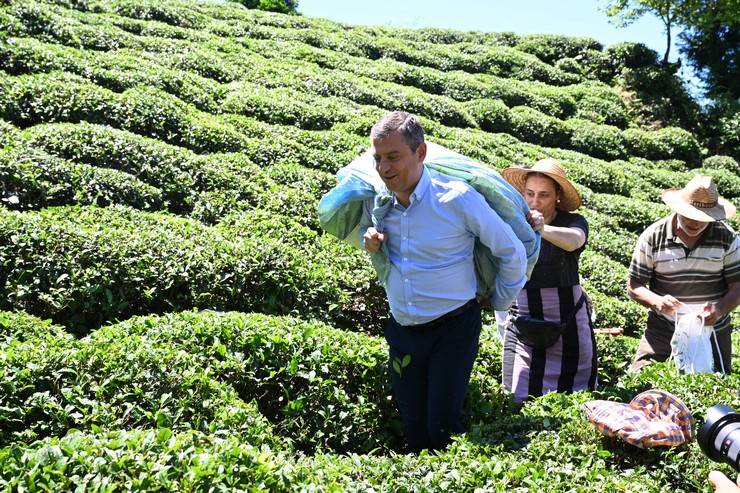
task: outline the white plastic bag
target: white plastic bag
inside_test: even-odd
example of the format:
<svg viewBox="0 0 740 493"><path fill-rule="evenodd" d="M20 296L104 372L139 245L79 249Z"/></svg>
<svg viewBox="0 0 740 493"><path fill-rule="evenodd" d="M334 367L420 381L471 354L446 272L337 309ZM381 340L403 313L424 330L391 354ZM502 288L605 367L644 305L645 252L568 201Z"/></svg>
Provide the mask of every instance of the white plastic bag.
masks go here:
<svg viewBox="0 0 740 493"><path fill-rule="evenodd" d="M713 359L711 341L711 337L713 333L713 326L704 324L704 318L700 311L695 311L689 306L684 304L675 314L675 330L671 342L672 356L678 369L686 373L713 373Z"/></svg>

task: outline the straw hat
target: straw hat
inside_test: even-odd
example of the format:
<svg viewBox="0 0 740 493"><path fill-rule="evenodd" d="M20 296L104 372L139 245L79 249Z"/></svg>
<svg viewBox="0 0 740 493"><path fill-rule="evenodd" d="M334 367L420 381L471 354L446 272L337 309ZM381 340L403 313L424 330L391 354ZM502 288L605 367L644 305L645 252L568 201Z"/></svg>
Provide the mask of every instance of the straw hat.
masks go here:
<svg viewBox="0 0 740 493"><path fill-rule="evenodd" d="M736 208L730 202L719 196L716 185L710 176L697 175L692 178L683 189L669 189L664 191L661 198L673 211L687 218L703 222L710 222L731 217L735 214Z"/></svg>
<svg viewBox="0 0 740 493"><path fill-rule="evenodd" d="M520 193L524 194L524 188L527 177L530 173L541 173L555 180L561 186L561 194L558 209L566 211L572 211L580 207L581 203L581 197L574 185L567 179L565 170L559 160L548 158L536 162L531 168L517 167L510 167L502 171L502 176L517 189Z"/></svg>

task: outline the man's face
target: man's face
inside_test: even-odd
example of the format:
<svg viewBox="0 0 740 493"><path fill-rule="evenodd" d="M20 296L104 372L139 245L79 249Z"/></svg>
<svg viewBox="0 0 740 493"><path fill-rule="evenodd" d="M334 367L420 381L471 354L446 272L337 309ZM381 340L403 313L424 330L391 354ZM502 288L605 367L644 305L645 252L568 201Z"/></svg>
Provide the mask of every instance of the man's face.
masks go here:
<svg viewBox="0 0 740 493"><path fill-rule="evenodd" d="M703 222L688 218L679 214L677 218L678 220L678 226L684 233L690 237L695 237L700 235L706 228L709 224L709 222Z"/></svg>
<svg viewBox="0 0 740 493"><path fill-rule="evenodd" d="M373 140L371 151L374 157L376 170L387 187L394 193L407 194L412 193L421 176L423 168L423 163L426 153L426 144L420 144L416 151L412 151L400 132L396 131L384 138Z"/></svg>

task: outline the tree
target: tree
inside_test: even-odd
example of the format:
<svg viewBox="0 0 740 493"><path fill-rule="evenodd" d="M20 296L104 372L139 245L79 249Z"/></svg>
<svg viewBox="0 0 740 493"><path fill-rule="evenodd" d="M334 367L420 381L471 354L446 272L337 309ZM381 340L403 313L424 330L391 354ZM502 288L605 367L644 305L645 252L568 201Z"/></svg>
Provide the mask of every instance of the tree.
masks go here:
<svg viewBox="0 0 740 493"><path fill-rule="evenodd" d="M740 99L740 0L694 0L691 6L684 14L685 18L682 22L686 29L679 35L681 53L686 57L689 63L705 83L708 96L715 98L728 97L735 100Z"/></svg>
<svg viewBox="0 0 740 493"><path fill-rule="evenodd" d="M667 65L671 46L673 27L682 22L685 17L685 10L692 1L688 0L606 0L604 9L606 13L617 27L625 27L631 24L639 18L646 14L653 14L661 20L664 26L666 35L666 50L662 61L663 65Z"/></svg>
<svg viewBox="0 0 740 493"><path fill-rule="evenodd" d="M297 14L298 0L236 0L249 8L251 8L289 14Z"/></svg>

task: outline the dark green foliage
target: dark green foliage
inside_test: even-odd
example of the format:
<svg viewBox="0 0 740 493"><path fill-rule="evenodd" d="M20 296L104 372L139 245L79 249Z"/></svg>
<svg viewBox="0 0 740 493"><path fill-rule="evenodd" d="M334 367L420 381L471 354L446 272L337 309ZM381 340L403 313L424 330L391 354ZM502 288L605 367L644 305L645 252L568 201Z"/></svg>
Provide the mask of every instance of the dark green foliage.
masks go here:
<svg viewBox="0 0 740 493"><path fill-rule="evenodd" d="M517 49L534 55L544 62L551 64L565 57L574 58L586 49L598 50L602 50L602 45L592 38L566 36L558 35L530 35L522 38L516 46Z"/></svg>
<svg viewBox="0 0 740 493"><path fill-rule="evenodd" d="M50 206L76 204L105 206L113 204L122 204L144 210L160 210L166 207L160 190L141 181L136 177L114 169L98 168L83 164L77 164L37 151L7 148L0 152L0 185L3 191L2 204L9 208L18 210L37 209Z"/></svg>
<svg viewBox="0 0 740 493"><path fill-rule="evenodd" d="M712 156L705 159L702 164L702 167L708 169L721 169L730 171L736 174L740 173L740 166L737 161L733 158L728 156Z"/></svg>
<svg viewBox="0 0 740 493"><path fill-rule="evenodd" d="M616 127L604 125L599 125L585 120L571 119L566 122L566 126L571 130L570 144L569 147L577 151L599 158L612 160L621 158L626 156L627 152L625 138L622 132Z"/></svg>
<svg viewBox="0 0 740 493"><path fill-rule="evenodd" d="M596 327L619 327L635 337L644 329L647 310L626 296L626 270L640 231L668 211L660 201L661 190L682 186L697 172L713 175L724 197L740 198L732 104L718 103L695 138L699 115L669 67L657 67L655 53L639 44L621 43L605 50L593 40L568 37L348 26L302 16L268 13L229 2L53 0L0 0L0 137L4 207L0 208L0 307L24 312L0 312L0 447L0 488L62 490L100 488L113 490L542 491L705 491L710 464L694 444L670 451L641 451L602 437L582 415L581 404L595 397L625 401L656 384L686 399L699 421L707 406L719 401L737 406L737 376L679 376L665 363L637 375L626 373L637 339L596 336L600 357L599 390L531 399L519 414L501 384L502 346L487 316L462 418L469 432L439 454L399 455L399 417L389 396L387 354L381 335L388 304L365 254L318 231L315 204L337 182L334 173L367 148L369 127L388 109L405 109L418 114L429 138L497 170L550 157L560 159L583 196L590 233L579 276L594 305ZM193 308L263 313L182 312ZM112 205L49 207L66 203ZM67 331L90 335L77 341Z"/></svg>
<svg viewBox="0 0 740 493"><path fill-rule="evenodd" d="M226 430L254 444L265 443L277 444L282 441L273 437L269 425L253 405L241 401L229 385L217 382L206 370L198 365L198 357L163 345L155 345L144 335L119 334L115 339L86 339L78 342L50 335L7 341L4 350L5 357L0 364L4 378L0 415L0 445L24 441L30 442L48 436L62 436L72 429L99 431L103 429L160 429L164 433L194 429L212 433L218 430Z"/></svg>
<svg viewBox="0 0 740 493"><path fill-rule="evenodd" d="M615 74L620 74L623 68L633 69L655 65L657 61L657 53L645 45L641 43L622 42L610 46L605 50L612 66Z"/></svg>
<svg viewBox="0 0 740 493"><path fill-rule="evenodd" d="M24 312L14 312L0 311L0 336L6 341L2 344L8 344L12 341L24 342L29 340L42 339L46 336L62 340L69 337L60 326L54 325L48 320L42 320L36 317L31 316Z"/></svg>
<svg viewBox="0 0 740 493"><path fill-rule="evenodd" d="M524 106L519 106L512 109L510 114L511 126L511 133L518 138L526 142L531 142L550 147L556 147L567 148L572 135L565 123L555 118L546 116L534 110Z"/></svg>
<svg viewBox="0 0 740 493"><path fill-rule="evenodd" d="M159 430L112 431L93 433L73 432L61 438L55 438L37 442L33 453L25 454L22 446L13 446L0 451L0 461L3 465L0 486L14 488L47 488L51 490L71 490L88 484L83 478L89 475L105 481L110 487L143 491L171 489L181 491L212 488L216 485L249 488L257 484L277 490L288 488L294 476L287 472L292 469L288 455L274 452L234 436L223 438L193 430L175 434L164 428Z"/></svg>
<svg viewBox="0 0 740 493"><path fill-rule="evenodd" d="M508 107L501 100L496 100L481 99L467 102L465 106L468 111L476 120L480 128L488 132L507 132L511 127L510 115Z"/></svg>
<svg viewBox="0 0 740 493"><path fill-rule="evenodd" d="M386 397L390 393L387 363L387 353L380 339L336 329L317 323L262 315L222 314L203 312L160 317L139 318L97 332L93 338L97 345L106 345L130 334L145 337L149 344L195 355L208 365L217 379L231 385L246 402L256 399L261 413L273 423L275 432L290 438L297 447L304 449L327 448L339 452L353 451L366 453L378 447L386 449L397 445L397 438L391 427L393 418L391 404Z"/></svg>
<svg viewBox="0 0 740 493"><path fill-rule="evenodd" d="M737 101L740 96L740 68L737 62L740 55L740 13L737 3L731 0L721 0L719 1L702 1L687 13L685 21L686 28L679 35L681 53L687 57L690 64L706 84L707 94L711 97L726 97Z"/></svg>
<svg viewBox="0 0 740 493"><path fill-rule="evenodd" d="M0 148L13 143L18 139L19 135L18 129L13 125L3 120L0 120Z"/></svg>
<svg viewBox="0 0 740 493"><path fill-rule="evenodd" d="M370 295L372 274L350 275L364 261L354 252L289 220L253 217L230 225L210 229L190 220L144 213L120 207L104 208L62 208L22 214L0 211L0 270L3 280L3 306L21 309L58 322L83 334L107 321L144 313L155 313L194 307L302 314L336 322L354 329L376 331L381 312L382 295ZM283 241L290 228L303 240L292 243Z"/></svg>

